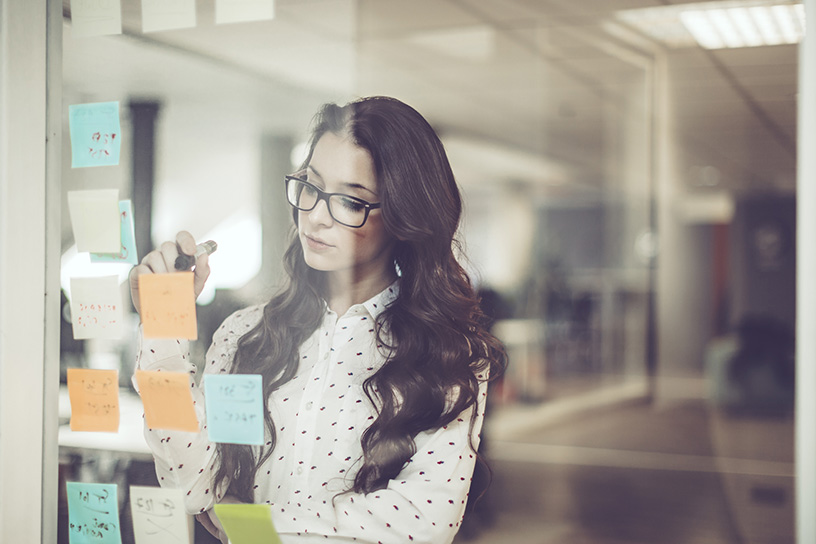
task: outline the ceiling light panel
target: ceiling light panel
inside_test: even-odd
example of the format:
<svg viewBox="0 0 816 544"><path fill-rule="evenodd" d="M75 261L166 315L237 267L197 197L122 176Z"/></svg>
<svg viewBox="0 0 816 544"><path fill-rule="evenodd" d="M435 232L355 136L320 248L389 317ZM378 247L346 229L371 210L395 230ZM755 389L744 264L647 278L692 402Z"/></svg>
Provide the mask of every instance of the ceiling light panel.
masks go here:
<svg viewBox="0 0 816 544"><path fill-rule="evenodd" d="M672 47L699 45L707 49L738 48L799 43L803 37L805 10L801 1L783 0L728 0L726 1L668 5L651 8L621 11L616 14L618 19L633 26L642 32Z"/></svg>

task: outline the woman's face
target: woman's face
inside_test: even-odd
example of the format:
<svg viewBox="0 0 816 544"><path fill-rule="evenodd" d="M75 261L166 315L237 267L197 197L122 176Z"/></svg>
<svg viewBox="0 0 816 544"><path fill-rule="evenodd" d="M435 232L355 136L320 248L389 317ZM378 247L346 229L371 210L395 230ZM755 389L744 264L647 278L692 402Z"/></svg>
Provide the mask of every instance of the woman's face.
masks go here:
<svg viewBox="0 0 816 544"><path fill-rule="evenodd" d="M363 227L351 228L336 222L329 213L326 201L322 200L309 212L298 211L298 234L304 253L306 264L315 269L328 272L348 271L353 273L352 280L372 279L378 275L390 275L394 272L390 260L392 238L385 230L380 209L372 209ZM371 203L380 202L373 161L368 151L356 145L344 136L328 132L318 140L306 171L308 181L327 193L341 193L359 198Z"/></svg>

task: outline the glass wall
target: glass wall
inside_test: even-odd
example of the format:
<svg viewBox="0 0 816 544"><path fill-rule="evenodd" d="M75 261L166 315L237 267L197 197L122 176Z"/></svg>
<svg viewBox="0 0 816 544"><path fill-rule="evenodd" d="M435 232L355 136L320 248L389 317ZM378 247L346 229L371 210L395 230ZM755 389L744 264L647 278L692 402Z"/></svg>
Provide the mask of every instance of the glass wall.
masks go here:
<svg viewBox="0 0 816 544"><path fill-rule="evenodd" d="M196 306L198 334L190 356L200 362L221 321L235 309L264 302L283 280L281 261L292 218L282 196L282 178L301 162L310 121L321 103L374 95L395 96L421 111L441 137L463 194L462 259L510 359L506 373L492 384L481 449L493 469L492 483L486 492L479 472L457 542L715 543L794 542L793 406L796 238L796 35L788 42L784 31L800 29L801 4L781 1L679 4L646 1L316 0L276 1L273 19L217 24L214 2L198 2L194 26L146 33L140 2L122 0L122 35L79 37L66 0L63 49L62 286L64 295L61 346L60 494L66 481L118 484L122 541L133 542L129 485L159 485L142 432L142 404L131 383L136 356L138 319L129 302L128 265L93 262L76 244L69 192L112 188L132 203L138 259L182 229L220 244L210 261L212 275ZM72 432L66 372L74 368L118 370L121 417L117 433ZM118 101L122 152L117 165L73 169L68 106ZM117 338L77 339L71 323L72 278L114 276L125 308L122 332ZM701 45L694 19L745 18L728 10L744 3L753 29L776 28L777 41ZM60 500L59 541L68 542L67 500ZM200 526L195 542L208 542Z"/></svg>

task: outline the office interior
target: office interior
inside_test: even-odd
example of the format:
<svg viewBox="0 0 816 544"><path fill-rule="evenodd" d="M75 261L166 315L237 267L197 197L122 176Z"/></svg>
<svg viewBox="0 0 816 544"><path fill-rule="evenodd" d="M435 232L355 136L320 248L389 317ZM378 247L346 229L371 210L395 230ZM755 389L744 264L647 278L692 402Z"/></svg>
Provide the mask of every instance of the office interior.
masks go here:
<svg viewBox="0 0 816 544"><path fill-rule="evenodd" d="M158 485L142 432L142 405L130 382L135 362L138 316L131 311L122 340L73 340L69 306L71 277L118 274L126 302L128 265L91 263L75 246L67 203L67 191L115 187L133 202L139 258L181 229L218 242L208 286L197 302L199 336L192 353L201 360L216 326L235 309L266 300L282 282L281 258L292 217L283 196L283 180L302 160L311 119L321 104L374 95L395 96L419 110L438 130L466 203L460 233L464 263L509 357L507 372L492 385L482 447L492 469L492 483L471 506L455 542L539 544L781 544L805 541L797 515L807 498L797 493L796 429L803 415L795 393L801 385L801 243L796 208L801 210L803 117L802 66L805 27L813 28L814 3L789 0L709 0L691 3L663 0L276 0L273 20L215 25L215 0L198 0L195 27L145 33L139 0L122 0L122 35L74 37L69 0L49 4L49 56L48 97L57 97L56 151L49 150L51 225L46 273L61 295L47 304L51 337L59 336L58 360L44 376L43 422L29 431L59 446L42 462L56 481L43 484L41 534L68 543L65 481L118 483L123 542L129 542L127 485ZM118 369L122 416L119 433L72 433L65 375L68 367ZM123 139L120 166L72 169L68 105L119 100ZM689 12L732 30L706 42ZM741 9L757 36L739 37ZM195 542L210 542L200 529Z"/></svg>

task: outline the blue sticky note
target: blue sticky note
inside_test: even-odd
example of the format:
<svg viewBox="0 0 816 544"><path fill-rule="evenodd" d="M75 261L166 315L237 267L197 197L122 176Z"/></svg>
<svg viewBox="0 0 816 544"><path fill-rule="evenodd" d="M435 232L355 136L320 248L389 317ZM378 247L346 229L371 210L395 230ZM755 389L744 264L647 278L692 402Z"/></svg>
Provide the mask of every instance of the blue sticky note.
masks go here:
<svg viewBox="0 0 816 544"><path fill-rule="evenodd" d="M121 226L120 230L121 236L121 249L119 253L90 253L90 258L91 262L118 262L123 263L138 264L138 259L135 241L135 231L132 208L132 204L130 200L123 200L118 202Z"/></svg>
<svg viewBox="0 0 816 544"><path fill-rule="evenodd" d="M262 375L231 374L227 375L208 375L204 376L204 386L208 436L212 442L252 445L262 445L264 440L264 432L262 394Z"/></svg>
<svg viewBox="0 0 816 544"><path fill-rule="evenodd" d="M117 488L116 484L107 484L66 482L69 525L69 544L122 544L118 511Z"/></svg>
<svg viewBox="0 0 816 544"><path fill-rule="evenodd" d="M118 165L120 160L121 135L119 113L119 101L73 105L69 106L69 119L72 154L72 168Z"/></svg>

